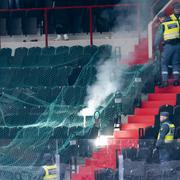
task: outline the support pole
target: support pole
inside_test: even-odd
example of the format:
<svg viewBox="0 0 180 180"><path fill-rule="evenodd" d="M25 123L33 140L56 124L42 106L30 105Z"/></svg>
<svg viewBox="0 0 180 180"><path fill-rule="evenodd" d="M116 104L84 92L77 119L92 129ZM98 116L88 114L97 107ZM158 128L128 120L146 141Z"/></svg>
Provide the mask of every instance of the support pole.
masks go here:
<svg viewBox="0 0 180 180"><path fill-rule="evenodd" d="M89 8L89 12L90 26L90 44L92 47L93 43L93 20L92 7Z"/></svg>
<svg viewBox="0 0 180 180"><path fill-rule="evenodd" d="M48 11L46 8L44 11L44 25L45 39L45 47L48 47Z"/></svg>

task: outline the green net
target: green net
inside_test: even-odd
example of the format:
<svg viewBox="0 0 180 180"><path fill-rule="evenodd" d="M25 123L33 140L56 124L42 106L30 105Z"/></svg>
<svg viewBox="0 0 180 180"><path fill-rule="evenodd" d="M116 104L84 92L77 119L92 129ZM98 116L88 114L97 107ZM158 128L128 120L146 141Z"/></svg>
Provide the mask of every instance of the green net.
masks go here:
<svg viewBox="0 0 180 180"><path fill-rule="evenodd" d="M94 120L93 116L95 111L99 110L101 121L101 133L105 132L107 128L113 130L113 120L120 114L130 114L133 112L135 100L139 97L141 92L148 93L150 84L153 92L155 74L157 74L157 66L155 61L145 65L137 65L133 67L129 67L116 61L112 52L112 47L107 45L99 47L93 46L93 48L87 47L84 48L77 46L73 48L62 47L57 49L58 53L53 56L54 48L40 50L39 48L32 48L28 51L24 48L16 51L15 56L8 58L7 67L0 68L0 83L1 91L0 104L1 124L0 131L2 139L6 139L2 144L0 148L0 175L1 179L9 179L15 172L18 180L19 173L23 174L23 180L27 179L30 173L34 179L39 169L34 167L43 165L42 155L46 152L59 153L67 162L72 150L69 150L70 142L74 139L79 139L88 138L88 134L94 124ZM119 108L115 101L115 94L117 91L121 92L122 98L122 108ZM19 54L20 55L19 51L23 51L22 55L25 56L16 65ZM73 72L77 72L73 76L75 79L70 87L70 77ZM75 52L79 52L81 56L77 56ZM56 145L56 139L58 139L58 149ZM43 55L38 55L41 50Z"/></svg>

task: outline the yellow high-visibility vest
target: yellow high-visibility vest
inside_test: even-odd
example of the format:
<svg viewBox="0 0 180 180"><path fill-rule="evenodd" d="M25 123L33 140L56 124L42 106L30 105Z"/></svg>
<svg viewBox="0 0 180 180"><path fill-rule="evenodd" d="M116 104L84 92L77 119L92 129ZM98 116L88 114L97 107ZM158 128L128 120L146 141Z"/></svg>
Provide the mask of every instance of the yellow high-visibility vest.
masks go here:
<svg viewBox="0 0 180 180"><path fill-rule="evenodd" d="M166 122L162 124L167 124L169 127L169 131L166 135L164 139L165 144L166 143L169 143L173 141L174 139L175 128L174 124L171 124L167 122ZM160 136L160 132L159 132L157 140L158 139L159 141ZM160 130L161 132L161 129Z"/></svg>
<svg viewBox="0 0 180 180"><path fill-rule="evenodd" d="M180 21L180 15L178 19L175 15L176 14L171 14L170 17L171 20L174 21Z"/></svg>
<svg viewBox="0 0 180 180"><path fill-rule="evenodd" d="M43 168L45 172L45 176L44 176L43 180L57 180L57 171L56 173L57 169L57 166L55 165L51 165L49 166L43 166Z"/></svg>
<svg viewBox="0 0 180 180"><path fill-rule="evenodd" d="M178 22L179 21L170 21L162 23L164 26L164 41L166 41L176 39L180 39L180 26Z"/></svg>

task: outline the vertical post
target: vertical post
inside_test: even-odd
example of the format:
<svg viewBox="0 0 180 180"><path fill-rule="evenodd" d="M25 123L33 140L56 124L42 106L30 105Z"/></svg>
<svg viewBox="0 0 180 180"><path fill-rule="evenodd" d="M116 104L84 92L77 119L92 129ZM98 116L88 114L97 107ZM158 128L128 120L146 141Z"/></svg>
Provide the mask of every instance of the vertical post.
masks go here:
<svg viewBox="0 0 180 180"><path fill-rule="evenodd" d="M141 8L140 3L138 3L137 6L137 30L138 36L138 40L140 43L141 33L141 11L140 6Z"/></svg>
<svg viewBox="0 0 180 180"><path fill-rule="evenodd" d="M48 11L46 8L44 11L44 26L45 40L45 47L48 47Z"/></svg>
<svg viewBox="0 0 180 180"><path fill-rule="evenodd" d="M90 44L92 47L93 43L93 20L92 7L89 8L89 12L90 26Z"/></svg>

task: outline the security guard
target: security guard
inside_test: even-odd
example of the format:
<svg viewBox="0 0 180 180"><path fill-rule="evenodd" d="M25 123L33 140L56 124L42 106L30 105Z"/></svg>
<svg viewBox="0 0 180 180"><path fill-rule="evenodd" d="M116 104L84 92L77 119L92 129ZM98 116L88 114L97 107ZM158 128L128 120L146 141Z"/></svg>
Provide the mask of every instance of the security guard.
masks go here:
<svg viewBox="0 0 180 180"><path fill-rule="evenodd" d="M169 161L171 157L171 148L168 148L171 146L174 139L175 128L174 124L171 123L169 119L169 113L167 112L161 112L160 115L160 121L161 125L157 140L156 145L156 149L155 147L154 152L158 150L159 150L159 158L160 162Z"/></svg>
<svg viewBox="0 0 180 180"><path fill-rule="evenodd" d="M173 9L174 13L170 15L170 19L173 21L179 21L180 24L180 3L177 2L173 4Z"/></svg>
<svg viewBox="0 0 180 180"><path fill-rule="evenodd" d="M173 74L174 80L173 84L174 86L178 86L180 84L179 75L179 71L180 59L179 61L180 53L180 26L177 20L175 21L168 18L164 12L161 12L158 16L160 23L159 31L156 33L155 42L154 47L155 45L155 49L158 49L161 42L162 42L163 46L163 48L161 56L161 66L162 82L160 87L164 87L168 86L168 66L172 61L173 70Z"/></svg>
<svg viewBox="0 0 180 180"><path fill-rule="evenodd" d="M40 173L40 178L38 179L47 180L57 180L57 171L56 173L57 169L57 166L56 166L52 157L51 154L45 154L43 158L44 160L44 164L46 165L42 166Z"/></svg>

